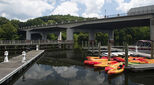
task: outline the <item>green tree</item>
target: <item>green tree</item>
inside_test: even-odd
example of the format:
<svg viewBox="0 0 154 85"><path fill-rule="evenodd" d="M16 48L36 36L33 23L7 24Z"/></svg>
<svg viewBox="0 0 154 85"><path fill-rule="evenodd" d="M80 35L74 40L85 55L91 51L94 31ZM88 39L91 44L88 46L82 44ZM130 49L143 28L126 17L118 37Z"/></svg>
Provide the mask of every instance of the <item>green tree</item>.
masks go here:
<svg viewBox="0 0 154 85"><path fill-rule="evenodd" d="M20 21L18 20L13 19L15 20L11 20L11 24L16 28L18 29L19 27Z"/></svg>
<svg viewBox="0 0 154 85"><path fill-rule="evenodd" d="M17 30L12 24L8 22L9 23L3 24L0 28L0 39L3 40L14 40L19 38L19 36L17 34Z"/></svg>
<svg viewBox="0 0 154 85"><path fill-rule="evenodd" d="M4 17L0 17L0 26L9 22L9 20Z"/></svg>

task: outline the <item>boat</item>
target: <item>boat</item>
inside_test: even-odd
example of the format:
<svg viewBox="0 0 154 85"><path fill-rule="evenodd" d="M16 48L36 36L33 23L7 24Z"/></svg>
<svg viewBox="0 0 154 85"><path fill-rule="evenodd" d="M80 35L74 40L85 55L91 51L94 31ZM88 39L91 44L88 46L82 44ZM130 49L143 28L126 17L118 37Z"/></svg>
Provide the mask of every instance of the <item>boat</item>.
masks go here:
<svg viewBox="0 0 154 85"><path fill-rule="evenodd" d="M106 72L112 69L118 68L118 66L123 65L123 62L118 62L114 64L110 64L109 66L105 67L105 70Z"/></svg>
<svg viewBox="0 0 154 85"><path fill-rule="evenodd" d="M143 64L148 63L147 59L143 57L129 57L128 60L128 62L135 63Z"/></svg>
<svg viewBox="0 0 154 85"><path fill-rule="evenodd" d="M124 70L124 65L120 65L116 68L112 69L107 72L109 75L122 73Z"/></svg>
<svg viewBox="0 0 154 85"><path fill-rule="evenodd" d="M85 57L89 60L96 59L100 59L100 57L96 57L89 56Z"/></svg>
<svg viewBox="0 0 154 85"><path fill-rule="evenodd" d="M121 57L113 57L113 59L119 62L125 62L125 59Z"/></svg>
<svg viewBox="0 0 154 85"><path fill-rule="evenodd" d="M108 62L103 62L99 64L94 64L94 67L101 68L107 67L108 66Z"/></svg>
<svg viewBox="0 0 154 85"><path fill-rule="evenodd" d="M93 61L89 60L85 60L84 63L85 64L89 65L100 64L100 62Z"/></svg>

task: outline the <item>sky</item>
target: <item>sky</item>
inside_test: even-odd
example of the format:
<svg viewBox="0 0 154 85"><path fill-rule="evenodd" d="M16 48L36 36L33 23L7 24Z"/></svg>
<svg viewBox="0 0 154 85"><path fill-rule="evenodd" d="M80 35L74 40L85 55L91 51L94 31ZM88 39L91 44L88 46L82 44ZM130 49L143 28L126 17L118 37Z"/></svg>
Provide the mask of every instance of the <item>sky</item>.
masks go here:
<svg viewBox="0 0 154 85"><path fill-rule="evenodd" d="M111 15L123 13L127 13L128 10L135 7L145 6L150 5L154 5L154 0L0 0L0 16L5 17L9 19L17 19L23 21L27 21L25 20L32 19L38 17L52 15L65 15L69 14L74 16L89 17L94 17L101 18L106 15Z"/></svg>

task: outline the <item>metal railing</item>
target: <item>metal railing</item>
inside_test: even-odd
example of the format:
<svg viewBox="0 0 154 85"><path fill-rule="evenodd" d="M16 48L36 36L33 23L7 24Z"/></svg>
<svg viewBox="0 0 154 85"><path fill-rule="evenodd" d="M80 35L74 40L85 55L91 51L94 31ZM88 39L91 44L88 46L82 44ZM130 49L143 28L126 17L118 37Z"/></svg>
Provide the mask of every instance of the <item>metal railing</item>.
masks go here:
<svg viewBox="0 0 154 85"><path fill-rule="evenodd" d="M39 45L52 44L71 44L74 42L72 41L66 41L68 40L64 41L52 40L0 40L0 45Z"/></svg>

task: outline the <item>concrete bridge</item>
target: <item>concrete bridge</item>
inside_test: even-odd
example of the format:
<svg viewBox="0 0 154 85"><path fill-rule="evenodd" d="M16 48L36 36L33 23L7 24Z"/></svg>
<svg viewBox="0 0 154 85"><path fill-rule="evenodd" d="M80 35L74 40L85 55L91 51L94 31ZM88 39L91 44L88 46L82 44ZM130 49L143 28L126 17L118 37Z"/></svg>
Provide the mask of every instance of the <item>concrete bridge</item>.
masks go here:
<svg viewBox="0 0 154 85"><path fill-rule="evenodd" d="M150 39L153 40L154 40L154 5L150 6L136 8L133 8L129 10L127 14L119 14L112 16L105 16L104 18L100 19L96 19L88 21L86 20L78 22L78 21L64 23L60 23L44 25L33 26L20 28L20 31L25 31L26 33L26 40L31 40L31 35L35 33L37 33L41 34L43 40L46 40L47 38L47 33L53 33L53 32L57 34L58 36L58 40L62 40L61 33L61 31L66 30L67 34L67 40L69 41L73 41L73 33L76 32L88 32L89 34L89 40L95 40L95 33L100 32L108 33L109 35L109 40L114 40L114 34L113 30L116 29L120 29L128 27L134 27L145 26L149 26L150 28Z"/></svg>

